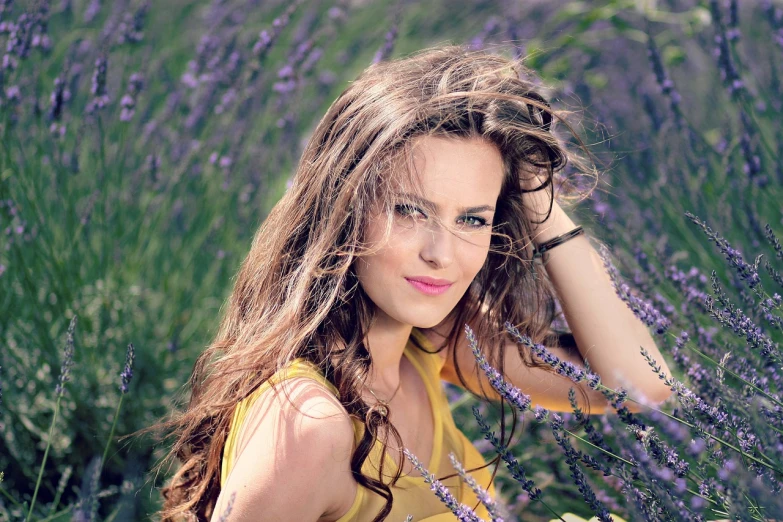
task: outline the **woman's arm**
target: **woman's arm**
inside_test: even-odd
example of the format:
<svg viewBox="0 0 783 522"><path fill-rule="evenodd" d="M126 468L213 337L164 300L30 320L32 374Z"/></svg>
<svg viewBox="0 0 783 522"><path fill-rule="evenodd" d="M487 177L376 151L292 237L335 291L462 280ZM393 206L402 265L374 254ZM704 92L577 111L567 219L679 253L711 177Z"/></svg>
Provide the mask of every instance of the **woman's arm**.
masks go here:
<svg viewBox="0 0 783 522"><path fill-rule="evenodd" d="M619 298L605 269L601 258L583 234L565 242L545 254L546 261L543 267L555 287L565 318L572 333L581 356L589 361L592 370L600 375L604 384L612 388L633 386L653 402L662 402L671 395L671 391L650 367L640 352L640 345L655 359L667 375L672 375L646 325L636 317L623 300ZM536 229L533 240L536 245L573 229L576 225L555 201L549 218ZM524 195L537 221L545 215L548 201L543 191Z"/></svg>

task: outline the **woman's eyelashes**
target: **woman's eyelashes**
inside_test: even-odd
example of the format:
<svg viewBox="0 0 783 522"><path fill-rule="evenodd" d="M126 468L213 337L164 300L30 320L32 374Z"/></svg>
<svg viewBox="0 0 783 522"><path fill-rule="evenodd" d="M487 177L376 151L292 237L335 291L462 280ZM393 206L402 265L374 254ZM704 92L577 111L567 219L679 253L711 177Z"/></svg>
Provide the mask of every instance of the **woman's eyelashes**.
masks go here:
<svg viewBox="0 0 783 522"><path fill-rule="evenodd" d="M422 210L415 206L410 204L396 204L394 208L396 213L404 217L415 217L415 214L419 214L425 218L427 217L425 213ZM473 229L481 229L491 227L491 223L483 217L477 216L466 215L461 218L467 221L474 220L466 226Z"/></svg>

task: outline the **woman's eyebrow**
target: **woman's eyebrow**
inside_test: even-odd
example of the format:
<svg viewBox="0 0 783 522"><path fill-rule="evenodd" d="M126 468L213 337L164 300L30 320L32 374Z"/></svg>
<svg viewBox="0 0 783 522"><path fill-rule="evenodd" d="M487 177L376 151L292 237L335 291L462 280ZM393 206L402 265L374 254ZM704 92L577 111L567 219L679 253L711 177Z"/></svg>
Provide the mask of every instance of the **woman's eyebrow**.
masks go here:
<svg viewBox="0 0 783 522"><path fill-rule="evenodd" d="M414 194L406 193L398 193L397 196L411 200L421 205L430 207L439 212L439 206L435 203ZM481 206L468 207L459 209L459 214L478 213L488 211L495 211L495 207L490 205L479 205Z"/></svg>

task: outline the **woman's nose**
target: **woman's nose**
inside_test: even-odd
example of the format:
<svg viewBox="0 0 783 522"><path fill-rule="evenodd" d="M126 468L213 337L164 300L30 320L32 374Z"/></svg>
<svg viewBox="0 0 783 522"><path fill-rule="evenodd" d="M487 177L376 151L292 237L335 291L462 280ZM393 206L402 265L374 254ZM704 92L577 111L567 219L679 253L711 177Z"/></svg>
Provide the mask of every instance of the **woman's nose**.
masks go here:
<svg viewBox="0 0 783 522"><path fill-rule="evenodd" d="M454 244L455 238L453 232L440 225L434 225L427 228L421 232L423 236L423 244L421 250L421 254L422 259L438 268L443 268L449 266L454 260L454 256L455 248Z"/></svg>

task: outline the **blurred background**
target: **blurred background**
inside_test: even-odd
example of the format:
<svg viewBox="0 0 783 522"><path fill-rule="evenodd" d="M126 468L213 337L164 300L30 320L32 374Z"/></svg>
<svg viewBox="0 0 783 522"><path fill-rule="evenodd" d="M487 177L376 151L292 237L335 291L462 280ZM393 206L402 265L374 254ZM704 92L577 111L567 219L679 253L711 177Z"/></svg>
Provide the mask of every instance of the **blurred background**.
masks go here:
<svg viewBox="0 0 783 522"><path fill-rule="evenodd" d="M235 0L150 2L121 0L0 1L0 390L0 521L24 519L35 494L34 520L144 520L160 506L159 489L168 477L147 472L167 451L150 439L116 439L152 423L187 400L186 384L196 357L215 333L223 304L255 230L286 189L309 134L335 97L369 64L440 44L457 43L512 56L527 55L527 65L539 75L543 92L556 108L573 110L579 131L601 163L602 181L589 198L563 207L590 234L608 243L625 285L667 317L672 326L657 338L676 376L697 387L700 376L675 349L674 335L686 330L705 352L719 359L737 339L712 319L704 301L712 270L754 321L766 316L714 240L684 214L689 211L753 260L764 282L783 288L770 262L783 259L765 227L781 232L783 11L779 1L513 1ZM512 448L548 502L560 510L591 516L546 425L525 419ZM549 520L551 514L529 498L501 466L496 489L513 514L527 521ZM495 455L478 430L470 410L474 400L446 384L458 423L488 457ZM624 492L592 470L588 477L611 511L628 517ZM629 436L615 417L593 419L606 438ZM130 342L134 347L133 375L126 394L120 388ZM661 431L672 440L691 440L673 428ZM704 388L703 395L716 400L720 391ZM67 328L77 315L71 344ZM651 423L664 417L643 413Z"/></svg>

